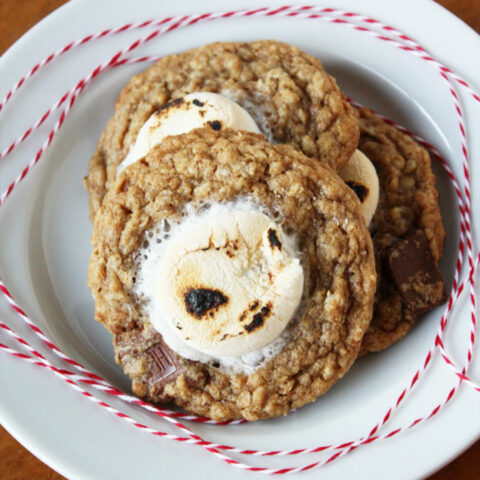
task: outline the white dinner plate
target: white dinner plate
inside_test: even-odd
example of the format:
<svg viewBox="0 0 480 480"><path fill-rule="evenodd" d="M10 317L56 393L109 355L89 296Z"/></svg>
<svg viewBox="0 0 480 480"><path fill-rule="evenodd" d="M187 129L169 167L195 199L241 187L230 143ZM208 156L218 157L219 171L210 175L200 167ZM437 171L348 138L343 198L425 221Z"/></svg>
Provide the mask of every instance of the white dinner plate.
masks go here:
<svg viewBox="0 0 480 480"><path fill-rule="evenodd" d="M82 184L97 139L113 111L114 100L130 77L147 65L135 64L107 70L87 86L44 156L0 210L0 275L24 310L65 353L127 392L130 384L114 361L110 336L93 318L93 302L85 284L91 234L87 195ZM231 467L201 448L154 436L131 425L90 401L50 372L0 351L0 418L4 426L33 453L62 474L71 479L254 478L257 474ZM461 142L455 103L435 64L345 23L317 19L253 16L199 23L153 39L128 56L165 55L215 41L273 38L292 43L321 59L347 95L398 122L433 144L450 164L463 186ZM386 351L364 357L323 397L283 418L234 426L191 425L194 430L210 441L263 450L285 450L346 442L366 436L408 385L433 344L443 306L424 316L404 339ZM480 435L480 395L463 384L451 402L431 419L390 438L365 445L323 467L297 475L302 478L420 478L438 469L474 442ZM153 18L225 10L227 2L221 0L162 2L118 0L76 0L55 11L20 39L0 60L0 99L36 63L75 39L112 27ZM317 2L321 6L342 9L373 17L408 34L478 91L480 76L480 43L478 35L433 1L405 0L401 2L339 0ZM51 62L23 86L0 114L0 150L4 149L79 80L123 47L153 31L153 27L114 35L79 46ZM437 353L421 379L381 431L387 433L426 416L443 401L458 380ZM448 234L441 268L449 289L452 284L459 239L459 217L453 188L438 162L434 161L442 213ZM53 117L5 159L0 159L0 192L4 190L35 154L56 122ZM470 325L470 306L466 295L455 306L446 335L449 353L460 367L465 361ZM470 157L480 159L480 106L465 87L453 81L465 119ZM0 303L0 318L57 365L63 364L49 352L2 299ZM149 427L177 435L183 434L159 418L106 395L96 395ZM310 464L333 453L291 457L257 457L232 455L235 459L272 468ZM480 165L478 161L471 168L474 235L479 233ZM279 4L265 0L229 0L228 9L251 8ZM480 379L480 360L476 358L468 372L473 379ZM20 346L3 331L0 341L19 350ZM340 17L357 25L366 25L361 17ZM379 33L381 26L370 21L369 28Z"/></svg>

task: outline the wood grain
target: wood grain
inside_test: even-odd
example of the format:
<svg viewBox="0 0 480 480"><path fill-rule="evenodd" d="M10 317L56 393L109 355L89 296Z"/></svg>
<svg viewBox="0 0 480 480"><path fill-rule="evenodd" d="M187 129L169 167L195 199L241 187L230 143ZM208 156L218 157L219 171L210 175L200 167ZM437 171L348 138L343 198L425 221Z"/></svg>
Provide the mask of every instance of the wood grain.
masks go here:
<svg viewBox="0 0 480 480"><path fill-rule="evenodd" d="M0 55L31 27L55 9L64 4L66 0L24 0L20 3L16 0L0 0ZM21 446L7 431L0 427L0 480L61 480L65 478L53 471ZM480 441L478 441L454 461L429 478L429 480L480 480ZM480 34L480 0L437 0L440 4L456 15Z"/></svg>

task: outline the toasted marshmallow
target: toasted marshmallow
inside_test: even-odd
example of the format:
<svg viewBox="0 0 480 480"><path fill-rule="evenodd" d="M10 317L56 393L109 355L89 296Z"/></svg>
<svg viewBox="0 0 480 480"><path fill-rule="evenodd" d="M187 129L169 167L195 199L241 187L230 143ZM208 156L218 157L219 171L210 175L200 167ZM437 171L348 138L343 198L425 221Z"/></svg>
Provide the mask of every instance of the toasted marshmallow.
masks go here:
<svg viewBox="0 0 480 480"><path fill-rule="evenodd" d="M119 165L117 169L117 174L128 166L146 155L151 148L158 144L167 136L186 133L196 128L207 126L215 130L220 130L226 128L261 133L255 122L248 112L231 99L219 94L207 92L198 92L189 94L168 103L159 110L150 116L140 130L133 146L126 157Z"/></svg>
<svg viewBox="0 0 480 480"><path fill-rule="evenodd" d="M204 361L236 357L248 362L247 356L253 354L261 359L271 354L265 348L276 350L284 343L278 341L287 324L293 317L302 299L304 275L292 238L285 235L279 225L261 211L217 204L211 207L206 213L189 216L169 232L169 238L159 243L151 242L144 267L140 269L137 294L149 300L149 315L151 323L162 335L171 348L187 358ZM159 258L155 261L155 249Z"/></svg>
<svg viewBox="0 0 480 480"><path fill-rule="evenodd" d="M370 223L377 208L379 197L379 180L374 166L367 156L357 149L338 174L344 181L356 194L360 201L362 214L367 225Z"/></svg>
<svg viewBox="0 0 480 480"><path fill-rule="evenodd" d="M289 251L280 228L264 214L259 212L234 210L205 216L173 238L158 266L157 293L163 314L175 332L186 344L203 353L214 356L240 356L259 349L278 337L292 317L301 300L303 288L303 270L298 259Z"/></svg>

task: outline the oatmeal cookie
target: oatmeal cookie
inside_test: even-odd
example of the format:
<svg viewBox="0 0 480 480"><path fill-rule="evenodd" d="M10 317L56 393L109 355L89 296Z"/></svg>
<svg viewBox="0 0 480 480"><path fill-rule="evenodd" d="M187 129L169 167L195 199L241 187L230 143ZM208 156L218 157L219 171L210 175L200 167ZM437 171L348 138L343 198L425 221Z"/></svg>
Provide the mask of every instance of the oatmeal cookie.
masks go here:
<svg viewBox="0 0 480 480"><path fill-rule="evenodd" d="M287 145L273 145L257 134L228 130L216 132L206 127L183 135L168 137L140 160L122 172L114 182L95 218L92 240L93 250L89 266L88 284L95 299L95 317L113 334L116 359L131 378L133 393L153 403L173 401L190 412L218 420L242 418L254 420L287 414L291 410L313 401L346 373L357 356L365 332L371 319L376 278L373 249L370 234L361 216L358 199L330 168L322 165ZM148 232L165 219L179 221L186 206L207 200L213 202L226 202L247 197L277 218L285 232L296 232L305 274L304 301L298 313L287 326L288 340L282 350L251 373L245 374L186 359L165 347L160 336L153 328L141 300L133 294L139 249L148 238Z"/></svg>
<svg viewBox="0 0 480 480"><path fill-rule="evenodd" d="M356 111L346 102L338 88L334 79L325 72L320 61L292 46L273 41L257 41L250 43L216 43L187 51L181 54L166 56L144 72L133 77L116 101L115 112L102 134L91 160L85 183L90 196L90 211L92 220L106 192L115 179L118 166L126 156L135 140L140 129L149 117L168 102L193 92L200 91L219 93L230 97L252 114L269 138L275 143L288 143L312 157L317 158L337 170L349 159L358 144L359 132Z"/></svg>
<svg viewBox="0 0 480 480"><path fill-rule="evenodd" d="M380 197L378 206L371 225L377 268L377 287L373 318L362 345L362 353L383 350L400 339L409 331L418 315L445 301L444 284L438 269L438 263L442 254L445 235L438 200L438 193L435 187L435 177L432 171L428 152L413 140L365 108L359 109L361 134L359 149L368 156L376 168L380 184Z"/></svg>

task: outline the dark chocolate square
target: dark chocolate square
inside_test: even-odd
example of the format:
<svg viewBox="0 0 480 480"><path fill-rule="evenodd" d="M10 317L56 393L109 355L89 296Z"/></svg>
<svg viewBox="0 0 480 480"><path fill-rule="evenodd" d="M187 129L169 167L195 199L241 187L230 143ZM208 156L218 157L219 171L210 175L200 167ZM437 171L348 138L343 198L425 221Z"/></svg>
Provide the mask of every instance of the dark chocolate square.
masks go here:
<svg viewBox="0 0 480 480"><path fill-rule="evenodd" d="M387 260L391 275L405 307L404 311L407 318L412 319L444 302L446 298L443 279L436 263L432 256L427 238L422 230L418 230L398 243L393 248L389 250Z"/></svg>

